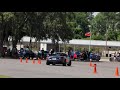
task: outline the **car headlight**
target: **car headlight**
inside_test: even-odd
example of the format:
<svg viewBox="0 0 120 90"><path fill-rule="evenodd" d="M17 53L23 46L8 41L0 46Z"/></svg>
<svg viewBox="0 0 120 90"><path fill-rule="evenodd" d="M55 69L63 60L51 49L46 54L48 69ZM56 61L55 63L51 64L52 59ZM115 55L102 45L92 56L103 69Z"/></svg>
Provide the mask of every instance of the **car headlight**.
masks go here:
<svg viewBox="0 0 120 90"><path fill-rule="evenodd" d="M57 59L61 59L59 56Z"/></svg>

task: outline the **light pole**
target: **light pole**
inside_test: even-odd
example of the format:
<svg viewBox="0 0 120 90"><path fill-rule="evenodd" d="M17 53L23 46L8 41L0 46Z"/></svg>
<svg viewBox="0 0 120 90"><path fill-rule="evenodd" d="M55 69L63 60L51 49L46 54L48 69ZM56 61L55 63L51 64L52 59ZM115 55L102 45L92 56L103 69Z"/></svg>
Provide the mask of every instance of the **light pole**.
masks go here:
<svg viewBox="0 0 120 90"><path fill-rule="evenodd" d="M91 25L88 25L90 30L90 40L89 49L89 53L91 49Z"/></svg>
<svg viewBox="0 0 120 90"><path fill-rule="evenodd" d="M91 39L92 31L91 33L92 26L92 22L91 24L92 20L92 12L90 12L90 15L88 21L89 19L90 25L88 25L90 32L90 40L89 49L89 53L91 50Z"/></svg>
<svg viewBox="0 0 120 90"><path fill-rule="evenodd" d="M106 24L106 44L105 53L107 56L108 52L107 53L108 50L107 45L108 35L108 31L109 27L107 23Z"/></svg>

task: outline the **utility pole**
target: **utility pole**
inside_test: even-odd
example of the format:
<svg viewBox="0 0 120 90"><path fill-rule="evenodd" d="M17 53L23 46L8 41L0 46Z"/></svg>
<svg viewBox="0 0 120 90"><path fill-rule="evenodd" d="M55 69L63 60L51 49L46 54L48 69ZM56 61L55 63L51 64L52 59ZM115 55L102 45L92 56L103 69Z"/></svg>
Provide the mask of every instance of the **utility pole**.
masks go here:
<svg viewBox="0 0 120 90"><path fill-rule="evenodd" d="M90 32L90 40L89 49L89 53L91 49L91 26L89 24Z"/></svg>
<svg viewBox="0 0 120 90"><path fill-rule="evenodd" d="M91 39L92 31L91 33L92 26L92 22L91 24L92 20L91 22L92 18L92 13L91 11L89 19L90 23L89 27L90 31L90 39L89 50L90 53L91 49Z"/></svg>
<svg viewBox="0 0 120 90"><path fill-rule="evenodd" d="M108 27L107 29L108 26L106 21L106 41L105 52L106 56L107 54L107 45L108 33Z"/></svg>

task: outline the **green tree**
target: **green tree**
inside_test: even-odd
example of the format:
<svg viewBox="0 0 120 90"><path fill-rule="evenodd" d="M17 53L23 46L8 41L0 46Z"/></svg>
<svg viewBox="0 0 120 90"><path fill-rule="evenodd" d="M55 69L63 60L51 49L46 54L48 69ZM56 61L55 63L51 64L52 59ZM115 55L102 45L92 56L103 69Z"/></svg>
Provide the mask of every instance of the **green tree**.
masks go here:
<svg viewBox="0 0 120 90"><path fill-rule="evenodd" d="M99 36L103 38L99 38L103 40L104 40L108 39L106 40L117 40L118 36L119 28L118 29L119 25L119 13L117 12L101 12L93 19L92 23L93 21L93 35L95 35L97 36L92 39L94 39Z"/></svg>
<svg viewBox="0 0 120 90"><path fill-rule="evenodd" d="M21 12L14 12L13 15L14 13L14 17L12 19L12 38L13 42L12 45L13 43L13 48L15 48L18 41L20 41L21 38L26 34L23 30L23 28L27 20L27 17L25 13Z"/></svg>
<svg viewBox="0 0 120 90"><path fill-rule="evenodd" d="M69 16L69 13L65 12L51 12L49 13L48 13L44 22L46 30L46 32L48 36L48 38L52 39L52 41L54 45L54 48L57 52L58 50L58 43L61 39L63 42L70 41L68 40L72 39L73 33L69 26L68 27L67 20L67 16ZM66 34L67 32L67 36Z"/></svg>
<svg viewBox="0 0 120 90"><path fill-rule="evenodd" d="M4 52L3 54L4 50L3 52L3 45L5 41L7 41L9 34L9 20L12 16L11 12L0 12L0 56L3 56Z"/></svg>

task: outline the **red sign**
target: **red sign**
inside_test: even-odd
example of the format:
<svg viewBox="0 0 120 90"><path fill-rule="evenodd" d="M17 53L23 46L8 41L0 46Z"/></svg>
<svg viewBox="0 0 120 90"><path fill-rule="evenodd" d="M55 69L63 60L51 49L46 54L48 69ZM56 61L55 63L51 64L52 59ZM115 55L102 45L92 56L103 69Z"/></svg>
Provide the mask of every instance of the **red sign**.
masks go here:
<svg viewBox="0 0 120 90"><path fill-rule="evenodd" d="M90 36L91 35L90 32L88 32L84 34L86 35L84 36Z"/></svg>

